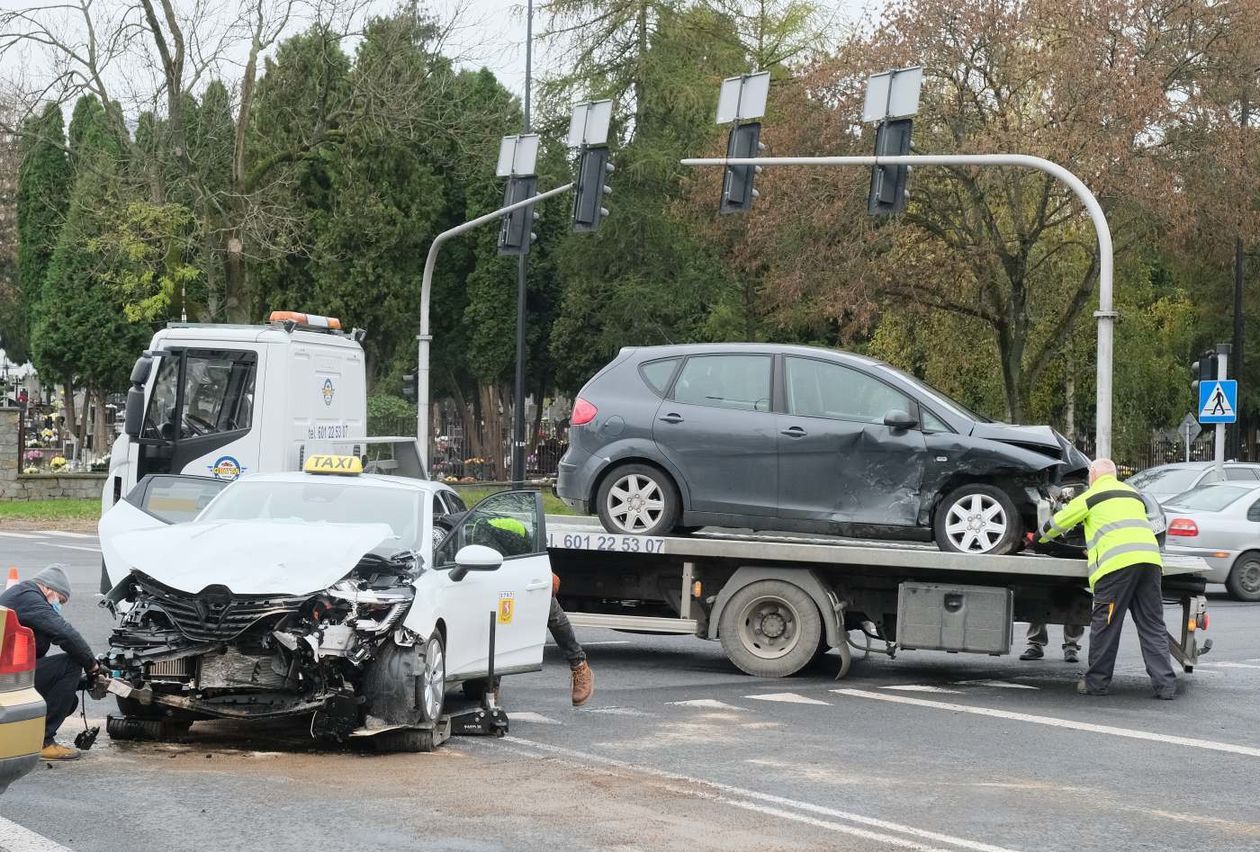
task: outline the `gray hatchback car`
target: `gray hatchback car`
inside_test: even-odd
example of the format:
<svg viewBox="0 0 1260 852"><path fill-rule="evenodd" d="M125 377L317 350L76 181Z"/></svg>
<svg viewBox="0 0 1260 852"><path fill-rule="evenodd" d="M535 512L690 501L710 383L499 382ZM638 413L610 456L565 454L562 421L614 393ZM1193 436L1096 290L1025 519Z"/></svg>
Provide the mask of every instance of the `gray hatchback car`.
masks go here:
<svg viewBox="0 0 1260 852"><path fill-rule="evenodd" d="M1048 508L1084 489L1088 459L1048 426L1016 426L988 421L920 381L880 361L836 350L775 344L699 344L625 349L582 388L571 415L570 448L560 462L556 493L575 509L597 513L609 532L659 535L707 526L810 532L872 538L934 540L943 550L1001 554L1017 549Z"/></svg>

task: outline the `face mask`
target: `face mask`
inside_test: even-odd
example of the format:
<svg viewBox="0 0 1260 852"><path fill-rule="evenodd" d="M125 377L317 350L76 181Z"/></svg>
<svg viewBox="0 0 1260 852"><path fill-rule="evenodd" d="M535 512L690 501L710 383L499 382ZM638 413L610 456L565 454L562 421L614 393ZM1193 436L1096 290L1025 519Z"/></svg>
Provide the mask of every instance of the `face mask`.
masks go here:
<svg viewBox="0 0 1260 852"><path fill-rule="evenodd" d="M49 602L54 612L60 615L62 611L62 605L59 600L53 600Z"/></svg>

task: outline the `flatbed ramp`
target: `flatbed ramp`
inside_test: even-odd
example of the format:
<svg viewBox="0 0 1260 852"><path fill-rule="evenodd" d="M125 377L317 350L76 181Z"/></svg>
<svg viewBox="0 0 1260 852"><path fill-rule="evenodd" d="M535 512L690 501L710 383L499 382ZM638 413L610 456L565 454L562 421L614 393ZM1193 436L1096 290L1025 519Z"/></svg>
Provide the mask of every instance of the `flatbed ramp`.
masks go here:
<svg viewBox="0 0 1260 852"><path fill-rule="evenodd" d="M561 578L560 597L574 625L640 632L693 635L720 640L732 662L749 673L776 676L793 673L815 653L797 646L802 642L840 649L846 672L851 630L883 642L888 656L909 649L998 654L1010 653L1013 620L1058 624L1089 624L1091 604L1087 560L1026 553L1002 556L943 552L929 544L705 530L682 536L644 536L607 533L594 519L548 516L546 533L553 569ZM1202 577L1207 565L1199 558L1164 555L1165 601L1181 606L1180 637L1169 635L1171 652L1189 672L1211 644L1196 641L1207 622Z"/></svg>

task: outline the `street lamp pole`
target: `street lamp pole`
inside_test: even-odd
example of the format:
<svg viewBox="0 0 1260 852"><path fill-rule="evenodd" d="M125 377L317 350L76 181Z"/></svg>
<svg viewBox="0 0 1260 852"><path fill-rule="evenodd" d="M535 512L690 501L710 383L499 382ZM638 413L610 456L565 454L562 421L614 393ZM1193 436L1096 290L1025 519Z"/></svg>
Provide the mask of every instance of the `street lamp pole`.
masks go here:
<svg viewBox="0 0 1260 852"><path fill-rule="evenodd" d="M1110 230L1103 211L1096 198L1080 178L1059 164L1039 157L1013 154L973 154L967 155L828 156L816 157L692 158L680 160L684 166L883 166L1015 166L1035 169L1051 175L1067 185L1085 208L1096 231L1099 262L1099 307L1094 315L1097 319L1096 456L1107 459L1111 456L1112 422L1113 336L1116 313L1113 304L1113 250Z"/></svg>
<svg viewBox="0 0 1260 852"><path fill-rule="evenodd" d="M517 288L516 355L514 388L511 460L511 476L515 487L520 487L524 483L526 465L525 414L526 316L527 308L527 269L528 251L521 253L518 260ZM525 77L523 107L524 127L523 134L531 133L532 31L533 1L528 0L526 21L527 29L525 45Z"/></svg>

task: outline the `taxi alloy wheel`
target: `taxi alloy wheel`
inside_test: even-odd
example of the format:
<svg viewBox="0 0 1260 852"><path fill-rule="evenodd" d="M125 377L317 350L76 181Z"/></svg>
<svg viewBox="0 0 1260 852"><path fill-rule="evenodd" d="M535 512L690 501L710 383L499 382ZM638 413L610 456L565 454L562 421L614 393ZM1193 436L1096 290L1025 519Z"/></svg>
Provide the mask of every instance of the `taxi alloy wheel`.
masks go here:
<svg viewBox="0 0 1260 852"><path fill-rule="evenodd" d="M446 674L444 648L441 633L435 633L425 646L424 657L424 668L422 674L422 704L421 708L425 722L435 722L440 718L445 699L445 680Z"/></svg>

